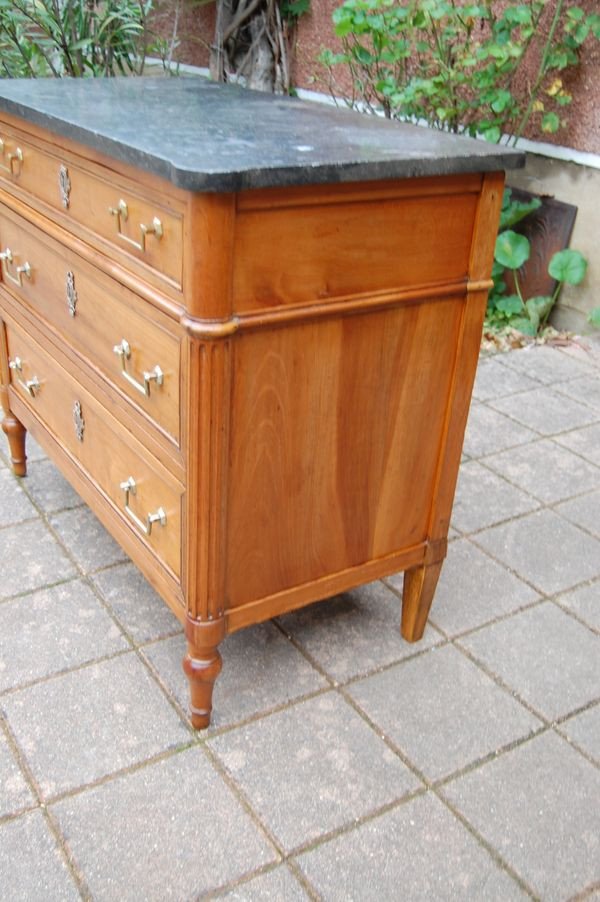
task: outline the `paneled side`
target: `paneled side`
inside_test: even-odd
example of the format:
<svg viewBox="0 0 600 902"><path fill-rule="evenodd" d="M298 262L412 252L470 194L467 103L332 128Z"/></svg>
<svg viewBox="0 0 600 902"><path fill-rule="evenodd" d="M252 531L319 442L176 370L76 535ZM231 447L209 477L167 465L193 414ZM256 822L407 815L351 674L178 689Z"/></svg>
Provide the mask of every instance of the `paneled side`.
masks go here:
<svg viewBox="0 0 600 902"><path fill-rule="evenodd" d="M472 226L478 199L479 179L438 181L436 191L431 180L423 180L422 194L415 193L419 180L412 182L410 191L400 182L384 191L362 185L362 197L355 185L353 193L342 189L336 194L330 187L327 193L308 192L306 201L290 192L278 203L274 196L271 206L264 205L264 191L253 201L248 192L240 201L234 245L233 300L235 312L243 316L256 310L317 303L357 294L365 297L374 293L418 286L453 283L467 278L472 237Z"/></svg>
<svg viewBox="0 0 600 902"><path fill-rule="evenodd" d="M234 356L228 509L226 593L227 607L234 607L394 553L425 541L464 298L456 297L402 305L388 310L293 325L287 328L241 333L231 342Z"/></svg>

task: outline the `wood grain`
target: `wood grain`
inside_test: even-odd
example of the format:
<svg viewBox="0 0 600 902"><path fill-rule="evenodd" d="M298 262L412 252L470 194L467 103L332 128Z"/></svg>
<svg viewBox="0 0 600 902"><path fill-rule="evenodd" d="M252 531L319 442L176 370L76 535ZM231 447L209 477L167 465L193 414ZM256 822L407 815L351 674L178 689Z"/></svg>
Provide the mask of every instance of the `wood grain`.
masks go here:
<svg viewBox="0 0 600 902"><path fill-rule="evenodd" d="M227 607L235 607L286 588L380 558L423 541L427 536L433 485L436 475L463 301L453 298L289 328L234 338L234 362L227 540Z"/></svg>

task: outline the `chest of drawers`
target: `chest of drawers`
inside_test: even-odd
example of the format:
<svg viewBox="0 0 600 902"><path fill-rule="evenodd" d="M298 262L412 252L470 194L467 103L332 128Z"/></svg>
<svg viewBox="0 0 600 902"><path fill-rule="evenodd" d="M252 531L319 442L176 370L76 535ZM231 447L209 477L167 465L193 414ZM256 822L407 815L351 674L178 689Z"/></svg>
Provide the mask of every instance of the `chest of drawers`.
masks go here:
<svg viewBox="0 0 600 902"><path fill-rule="evenodd" d="M227 633L387 574L403 570L402 633L411 642L421 637L442 564L485 307L505 167L522 165L521 155L434 133L193 80L124 79L88 82L9 82L0 87L0 394L14 471L26 475L25 434L29 429L185 625L189 648L183 664L190 681L192 722L199 728L209 723L213 684L222 666L218 646Z"/></svg>

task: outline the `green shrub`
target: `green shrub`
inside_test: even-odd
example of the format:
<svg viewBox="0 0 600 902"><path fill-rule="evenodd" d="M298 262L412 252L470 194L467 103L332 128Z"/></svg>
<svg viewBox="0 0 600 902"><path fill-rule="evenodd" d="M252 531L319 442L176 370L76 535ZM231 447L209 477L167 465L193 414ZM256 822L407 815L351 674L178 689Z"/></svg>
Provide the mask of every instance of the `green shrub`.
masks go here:
<svg viewBox="0 0 600 902"><path fill-rule="evenodd" d="M39 0L0 0L0 72L4 77L85 76L108 76L139 73L143 67L147 38L146 20L153 0Z"/></svg>
<svg viewBox="0 0 600 902"><path fill-rule="evenodd" d="M410 0L401 4L396 0L346 0L333 14L335 30L342 42L342 53L323 52L322 59L332 72L339 64L349 69L353 85L352 105L383 110L388 117L406 120L424 120L432 126L448 131L482 135L492 142L499 142L503 134L512 134L516 143L529 122L544 132L556 132L564 123L564 109L572 99L563 86L562 74L578 65L580 48L586 41L600 38L600 14L588 15L580 8L557 0L549 17L547 0L482 0L475 2L456 0ZM532 78L518 80L526 57L537 66Z"/></svg>

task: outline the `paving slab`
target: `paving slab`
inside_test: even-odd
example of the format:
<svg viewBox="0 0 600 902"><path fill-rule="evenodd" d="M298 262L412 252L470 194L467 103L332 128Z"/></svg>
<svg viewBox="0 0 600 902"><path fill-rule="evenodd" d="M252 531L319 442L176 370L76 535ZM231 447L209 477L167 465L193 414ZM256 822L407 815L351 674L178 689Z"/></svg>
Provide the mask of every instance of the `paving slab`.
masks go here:
<svg viewBox="0 0 600 902"><path fill-rule="evenodd" d="M600 703L596 705L562 723L559 728L559 732L577 745L600 765Z"/></svg>
<svg viewBox="0 0 600 902"><path fill-rule="evenodd" d="M537 433L483 404L475 402L471 405L465 436L463 450L465 455L470 458L477 458L528 442L538 437Z"/></svg>
<svg viewBox="0 0 600 902"><path fill-rule="evenodd" d="M555 720L600 697L600 638L555 605L548 602L516 614L500 623L493 624L459 640L459 644L464 647L546 718Z"/></svg>
<svg viewBox="0 0 600 902"><path fill-rule="evenodd" d="M22 521L37 517L38 513L30 501L22 486L22 480L16 478L8 468L1 468L0 473L0 528L18 523ZM3 544L3 540L0 534L0 548Z"/></svg>
<svg viewBox="0 0 600 902"><path fill-rule="evenodd" d="M512 351L508 353L497 355L494 359L500 363L518 372L533 376L539 381L547 385L587 375L593 371L594 360L588 355L568 355L557 349L547 346L532 346L526 348Z"/></svg>
<svg viewBox="0 0 600 902"><path fill-rule="evenodd" d="M507 872L501 869L489 854L438 798L428 792L299 857L298 864L325 902L363 902L399 899L428 902L432 900L461 900L509 902L529 898Z"/></svg>
<svg viewBox="0 0 600 902"><path fill-rule="evenodd" d="M600 542L550 510L541 510L504 524L493 527L477 534L472 540L543 593L552 594L564 591L600 575Z"/></svg>
<svg viewBox="0 0 600 902"><path fill-rule="evenodd" d="M557 391L594 408L600 411L600 377L597 373L591 375L576 379L563 383L557 385Z"/></svg>
<svg viewBox="0 0 600 902"><path fill-rule="evenodd" d="M444 778L518 739L524 738L541 727L540 721L530 713L454 647L448 645L353 684L347 691L382 733L389 737L429 781Z"/></svg>
<svg viewBox="0 0 600 902"><path fill-rule="evenodd" d="M261 713L328 686L327 680L303 657L271 622L256 625L227 637L219 647L223 660L223 668L215 685L213 697L213 713L209 730L213 731ZM189 684L182 668L182 660L186 650L185 639L181 634L145 647L144 654L155 668L163 682L173 694L185 712L189 710Z"/></svg>
<svg viewBox="0 0 600 902"><path fill-rule="evenodd" d="M98 779L189 741L191 735L136 655L129 653L37 684L0 699L0 705L38 783L42 795L45 799Z"/></svg>
<svg viewBox="0 0 600 902"><path fill-rule="evenodd" d="M507 416L517 423L534 430L544 436L549 436L594 423L600 419L600 412L558 393L553 387L546 387L488 402L494 410Z"/></svg>
<svg viewBox="0 0 600 902"><path fill-rule="evenodd" d="M0 825L0 892L3 898L12 902L44 902L48 900L59 900L63 902L79 902L81 896L43 816L40 811L35 811Z"/></svg>
<svg viewBox="0 0 600 902"><path fill-rule="evenodd" d="M430 614L430 621L448 636L453 636L483 624L535 601L540 597L538 593L466 539L457 539L450 547L442 569ZM397 577L391 577L390 582L394 582Z"/></svg>
<svg viewBox="0 0 600 902"><path fill-rule="evenodd" d="M600 467L583 459L573 452L549 439L544 439L485 458L485 465L545 504L553 504L600 487ZM513 516L518 516L522 512L515 508Z"/></svg>
<svg viewBox="0 0 600 902"><path fill-rule="evenodd" d="M473 397L479 401L485 401L536 388L540 384L534 373L528 374L505 366L498 357L479 360L473 392Z"/></svg>
<svg viewBox="0 0 600 902"><path fill-rule="evenodd" d="M600 490L598 490L565 502L555 507L556 512L565 517L570 521L600 538Z"/></svg>
<svg viewBox="0 0 600 902"><path fill-rule="evenodd" d="M341 682L411 656L435 644L441 637L428 625L422 640L416 643L409 643L400 636L401 601L398 596L381 582L375 582L279 618L280 624L334 680ZM398 585L401 593L403 576L400 574L394 578L394 585Z"/></svg>
<svg viewBox="0 0 600 902"><path fill-rule="evenodd" d="M600 467L600 424L596 424L568 432L555 437L554 441L572 450L582 457Z"/></svg>
<svg viewBox="0 0 600 902"><path fill-rule="evenodd" d="M574 612L577 616L594 629L600 632L600 581L578 587L578 588L557 597L557 601L563 606Z"/></svg>
<svg viewBox="0 0 600 902"><path fill-rule="evenodd" d="M75 491L50 460L45 459L40 461L32 462L28 467L27 476L23 481L23 485L37 506L46 514L69 508L77 507L82 505L81 500Z"/></svg>
<svg viewBox="0 0 600 902"><path fill-rule="evenodd" d="M0 543L2 566L2 579L0 583L0 600L17 594L29 592L47 584L51 584L73 577L76 572L74 567L48 529L42 522L33 521L6 527L0 531Z"/></svg>
<svg viewBox="0 0 600 902"><path fill-rule="evenodd" d="M99 902L129 902L190 899L276 860L276 853L200 749L195 747L56 803L51 809L95 900Z"/></svg>
<svg viewBox="0 0 600 902"><path fill-rule="evenodd" d="M452 515L452 523L463 533L471 533L536 509L540 506L540 501L528 494L528 486L524 486L525 491L515 487L488 468L488 463L493 458L486 458L485 466L473 459L461 465ZM517 448L505 453L510 456L521 449Z"/></svg>
<svg viewBox="0 0 600 902"><path fill-rule="evenodd" d="M502 857L527 883L538 897L549 902L568 899L600 879L600 771L586 760L563 739L549 731L490 762L444 787L443 793Z"/></svg>
<svg viewBox="0 0 600 902"><path fill-rule="evenodd" d="M16 813L25 808L37 805L37 801L30 789L6 738L0 732L0 818Z"/></svg>
<svg viewBox="0 0 600 902"><path fill-rule="evenodd" d="M85 506L51 516L49 521L70 551L77 563L84 572L88 573L128 559L120 547L111 537L88 507Z"/></svg>
<svg viewBox="0 0 600 902"><path fill-rule="evenodd" d="M218 896L231 902L283 902L300 902L311 898L289 869L285 865L259 876L230 891Z"/></svg>
<svg viewBox="0 0 600 902"><path fill-rule="evenodd" d="M127 562L109 568L93 575L93 581L105 600L110 606L117 618L136 643L143 643L181 631L181 625L176 617L151 586L133 563Z"/></svg>
<svg viewBox="0 0 600 902"><path fill-rule="evenodd" d="M418 780L346 701L333 692L298 704L209 741L209 746L217 755L258 814L285 850L289 851L400 798L421 785Z"/></svg>
<svg viewBox="0 0 600 902"><path fill-rule="evenodd" d="M0 634L4 648L10 649L10 653L0 657L0 692L82 664L129 647L118 628L88 586L78 580L73 580L48 589L44 589L7 601L0 605Z"/></svg>

